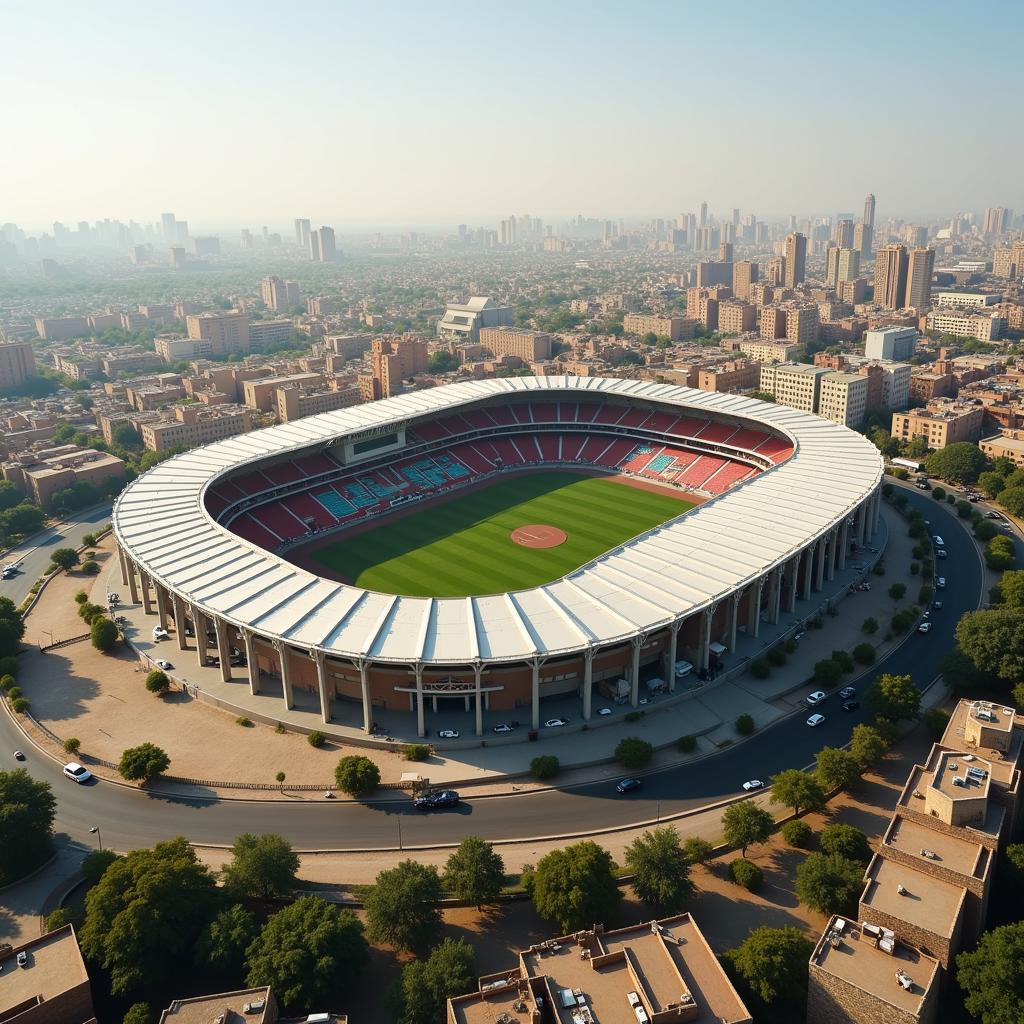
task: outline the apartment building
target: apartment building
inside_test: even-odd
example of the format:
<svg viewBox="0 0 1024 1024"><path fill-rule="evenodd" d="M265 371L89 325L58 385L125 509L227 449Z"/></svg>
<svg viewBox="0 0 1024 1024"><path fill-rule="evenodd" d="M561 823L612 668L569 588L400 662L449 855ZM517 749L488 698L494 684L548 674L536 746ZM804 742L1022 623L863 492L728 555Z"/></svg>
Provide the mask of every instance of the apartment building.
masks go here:
<svg viewBox="0 0 1024 1024"><path fill-rule="evenodd" d="M910 384L913 367L909 364L895 361L874 359L853 355L843 355L825 358L836 361L835 365L819 362L820 353L815 355L815 365L827 365L836 370L848 370L865 376L868 380L867 409L905 410L910 402Z"/></svg>
<svg viewBox="0 0 1024 1024"><path fill-rule="evenodd" d="M833 422L858 430L863 423L868 406L869 382L868 376L857 373L834 371L823 376L820 383L818 415Z"/></svg>
<svg viewBox="0 0 1024 1024"><path fill-rule="evenodd" d="M719 303L718 310L718 330L723 334L742 334L755 330L757 315L756 307L749 303L733 299Z"/></svg>
<svg viewBox="0 0 1024 1024"><path fill-rule="evenodd" d="M0 390L18 387L29 377L36 373L36 367L31 344L23 341L14 341L0 344Z"/></svg>
<svg viewBox="0 0 1024 1024"><path fill-rule="evenodd" d="M55 494L76 484L83 483L102 489L104 484L114 481L124 484L125 466L123 460L109 453L73 445L68 445L21 454L15 462L6 463L3 467L3 476L26 494L28 498L46 509L50 508Z"/></svg>
<svg viewBox="0 0 1024 1024"><path fill-rule="evenodd" d="M347 1024L348 1015L330 1012L304 1013L296 1017L282 1018L275 994L268 986L173 1000L168 1008L161 1013L158 1024L249 1024L305 1024L309 1021L314 1021L318 1024Z"/></svg>
<svg viewBox="0 0 1024 1024"><path fill-rule="evenodd" d="M46 318L35 318L35 327L38 337L48 341L60 341L87 335L91 332L87 318L82 316L68 316L70 317Z"/></svg>
<svg viewBox="0 0 1024 1024"><path fill-rule="evenodd" d="M297 282L286 281L275 275L269 275L261 280L261 295L263 303L270 309L277 311L286 310L301 303L300 289Z"/></svg>
<svg viewBox="0 0 1024 1024"><path fill-rule="evenodd" d="M310 388L294 384L276 389L273 394L273 407L279 423L290 422L308 416L348 407L362 402L360 390L357 386L334 387L333 383Z"/></svg>
<svg viewBox="0 0 1024 1024"><path fill-rule="evenodd" d="M906 291L908 258L905 246L898 244L889 244L877 250L875 256L874 302L883 308L895 310L903 308Z"/></svg>
<svg viewBox="0 0 1024 1024"><path fill-rule="evenodd" d="M806 263L807 237L798 231L790 234L786 237L784 248L784 283L787 288L793 288L804 281L806 277Z"/></svg>
<svg viewBox="0 0 1024 1024"><path fill-rule="evenodd" d="M936 398L955 396L957 388L956 378L951 372L945 371L915 369L911 375L909 387L911 399L915 401L928 402Z"/></svg>
<svg viewBox="0 0 1024 1024"><path fill-rule="evenodd" d="M994 249L993 258L993 275L1009 279L1018 279L1024 277L1024 241L1017 241L1010 247L1002 247Z"/></svg>
<svg viewBox="0 0 1024 1024"><path fill-rule="evenodd" d="M732 343L738 351L753 361L761 363L779 363L786 362L792 359L800 346L786 341L779 341L771 340L777 336L773 335L769 339L761 340L756 338L744 339ZM766 338L762 333L761 338Z"/></svg>
<svg viewBox="0 0 1024 1024"><path fill-rule="evenodd" d="M0 1021L21 1024L96 1024L89 979L73 927L68 925L13 947L8 945L0 952ZM25 954L25 966L18 966L18 956Z"/></svg>
<svg viewBox="0 0 1024 1024"><path fill-rule="evenodd" d="M685 1022L699 1024L749 1024L753 1020L691 915L681 915L610 931L597 924L593 928L535 944L519 954L517 967L479 978L477 991L448 999L446 1024L492 1024L496 1021L616 1022L620 1021Z"/></svg>
<svg viewBox="0 0 1024 1024"><path fill-rule="evenodd" d="M174 420L142 424L142 437L146 448L155 451L161 451L180 446L192 448L251 430L254 424L254 416L252 410L232 404L208 406L194 404L174 408Z"/></svg>
<svg viewBox="0 0 1024 1024"><path fill-rule="evenodd" d="M765 306L760 308L758 316L758 330L761 338L769 341L786 337L786 315L785 310L778 306Z"/></svg>
<svg viewBox="0 0 1024 1024"><path fill-rule="evenodd" d="M701 390L713 392L732 392L753 390L758 388L760 380L760 363L743 359L731 361L697 369L695 386Z"/></svg>
<svg viewBox="0 0 1024 1024"><path fill-rule="evenodd" d="M935 250L924 246L918 246L911 250L908 256L906 290L904 306L919 311L928 309L931 305L931 283L934 270Z"/></svg>
<svg viewBox="0 0 1024 1024"><path fill-rule="evenodd" d="M946 398L938 398L929 402L925 408L893 413L891 433L894 438L907 441L915 437L923 437L930 448L937 450L958 442L979 442L981 435L985 409L978 403L965 403Z"/></svg>
<svg viewBox="0 0 1024 1024"><path fill-rule="evenodd" d="M1016 429L1007 429L996 435L981 439L979 443L980 449L991 459L1007 456L1016 467L1024 467L1024 430Z"/></svg>
<svg viewBox="0 0 1024 1024"><path fill-rule="evenodd" d="M482 347L490 350L494 357L513 356L528 362L550 359L552 354L552 336L547 333L512 327L486 327L479 330L479 342ZM624 328L627 332L633 330L624 324ZM629 314L625 318L627 322L633 314Z"/></svg>
<svg viewBox="0 0 1024 1024"><path fill-rule="evenodd" d="M952 308L982 310L998 305L1002 300L1002 296L996 293L978 292L946 292L939 292L936 298L936 306L944 308Z"/></svg>
<svg viewBox="0 0 1024 1024"><path fill-rule="evenodd" d="M483 296L474 296L466 303L448 303L445 313L437 324L437 335L439 339L458 343L479 342L479 333L481 328L489 327L514 326L514 317L512 307L507 305L500 305L491 298Z"/></svg>
<svg viewBox="0 0 1024 1024"><path fill-rule="evenodd" d="M371 401L399 393L405 381L426 370L429 362L428 343L421 339L403 337L399 338L374 338L370 354L370 373L361 375L358 380L363 401Z"/></svg>
<svg viewBox="0 0 1024 1024"><path fill-rule="evenodd" d="M756 262L747 260L733 262L732 288L735 297L743 302L752 301L751 288L759 279L759 267Z"/></svg>
<svg viewBox="0 0 1024 1024"><path fill-rule="evenodd" d="M759 389L772 394L778 404L784 405L810 413L818 413L822 378L832 372L827 368L797 363L782 363L777 365L763 365L761 369Z"/></svg>
<svg viewBox="0 0 1024 1024"><path fill-rule="evenodd" d="M964 310L936 309L925 317L925 330L961 337L972 337L985 343L1002 337L1007 328L1006 317L990 314L973 314Z"/></svg>
<svg viewBox="0 0 1024 1024"><path fill-rule="evenodd" d="M877 330L870 330L865 333L865 356L869 358L899 361L910 359L915 353L919 334L915 328L907 327L894 327Z"/></svg>
<svg viewBox="0 0 1024 1024"><path fill-rule="evenodd" d="M325 382L321 373L305 373L301 374L274 375L247 380L242 383L242 403L249 408L261 412L271 412L275 401L274 394L279 388L296 387L312 388Z"/></svg>
<svg viewBox="0 0 1024 1024"><path fill-rule="evenodd" d="M349 334L347 335L325 335L324 340L325 348L347 361L359 358L370 350L374 336L370 334Z"/></svg>
<svg viewBox="0 0 1024 1024"><path fill-rule="evenodd" d="M186 327L189 339L200 343L197 355L218 357L236 353L248 352L250 345L250 328L251 318L246 314L234 310L230 311L191 314L186 317Z"/></svg>
<svg viewBox="0 0 1024 1024"><path fill-rule="evenodd" d="M293 339L295 332L294 324L289 319L278 319L274 320L252 320L249 329L249 342L252 349L260 350L269 346L289 342Z"/></svg>
<svg viewBox="0 0 1024 1024"><path fill-rule="evenodd" d="M794 344L801 345L818 340L819 332L819 313L816 305L790 305L784 308L786 320L786 339Z"/></svg>
<svg viewBox="0 0 1024 1024"><path fill-rule="evenodd" d="M101 369L104 374L110 377L114 377L119 373L131 373L162 368L163 360L160 355L155 352L137 349L126 351L120 348L116 353L103 356L100 360ZM2 356L2 348L0 348L0 356Z"/></svg>

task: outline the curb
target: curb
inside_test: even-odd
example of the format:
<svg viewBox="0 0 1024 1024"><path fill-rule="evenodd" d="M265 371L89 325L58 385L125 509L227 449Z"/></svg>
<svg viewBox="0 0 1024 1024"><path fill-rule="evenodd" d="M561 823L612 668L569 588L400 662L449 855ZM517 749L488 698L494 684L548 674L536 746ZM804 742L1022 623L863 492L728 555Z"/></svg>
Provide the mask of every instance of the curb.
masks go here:
<svg viewBox="0 0 1024 1024"><path fill-rule="evenodd" d="M4 893L28 881L52 865L57 860L57 854L55 851L45 862L34 869L28 874L17 879L0 888L0 894Z"/></svg>

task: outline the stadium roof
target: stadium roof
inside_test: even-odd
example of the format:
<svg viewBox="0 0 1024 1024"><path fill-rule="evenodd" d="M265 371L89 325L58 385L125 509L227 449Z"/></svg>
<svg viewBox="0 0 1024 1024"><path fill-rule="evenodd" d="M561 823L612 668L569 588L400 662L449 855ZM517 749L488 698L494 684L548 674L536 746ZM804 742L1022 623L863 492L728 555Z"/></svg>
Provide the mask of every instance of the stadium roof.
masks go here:
<svg viewBox="0 0 1024 1024"><path fill-rule="evenodd" d="M113 523L120 545L148 574L201 610L270 638L344 658L406 663L464 664L476 661L521 661L629 639L711 606L786 559L847 517L879 485L883 461L874 446L853 431L806 413L737 396L631 380L567 377L523 377L458 383L315 416L226 439L164 461L129 485L115 504ZM563 394L636 400L750 420L788 435L796 448L788 460L684 514L610 551L555 582L529 590L465 598L396 597L330 581L295 566L218 525L204 506L203 491L224 474L273 457L299 453L345 436L502 397Z"/></svg>

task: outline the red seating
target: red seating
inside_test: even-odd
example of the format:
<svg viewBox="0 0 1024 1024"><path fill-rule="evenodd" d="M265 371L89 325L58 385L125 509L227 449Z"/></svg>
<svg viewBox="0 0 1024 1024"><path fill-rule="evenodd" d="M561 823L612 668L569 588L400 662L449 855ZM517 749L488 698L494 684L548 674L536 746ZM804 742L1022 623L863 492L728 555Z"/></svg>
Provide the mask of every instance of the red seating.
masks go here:
<svg viewBox="0 0 1024 1024"><path fill-rule="evenodd" d="M532 403L532 414L534 422L556 422L558 419L558 409L555 403Z"/></svg>
<svg viewBox="0 0 1024 1024"><path fill-rule="evenodd" d="M542 461L541 453L537 443L536 437L532 435L516 437L511 439L512 445L521 453L523 463L532 463Z"/></svg>
<svg viewBox="0 0 1024 1024"><path fill-rule="evenodd" d="M304 473L308 476L316 476L339 469L339 464L324 453L317 453L310 455L300 456L294 460L294 464Z"/></svg>
<svg viewBox="0 0 1024 1024"><path fill-rule="evenodd" d="M723 493L736 483L745 478L756 471L752 467L736 462L727 462L723 466L704 482L703 488L714 495Z"/></svg>
<svg viewBox="0 0 1024 1024"><path fill-rule="evenodd" d="M651 414L649 410L637 408L629 408L618 422L620 426L635 427L639 427L645 425Z"/></svg>
<svg viewBox="0 0 1024 1024"><path fill-rule="evenodd" d="M221 494L214 488L209 488L205 495L205 503L208 510L215 519L229 506L230 502L226 497Z"/></svg>
<svg viewBox="0 0 1024 1024"><path fill-rule="evenodd" d="M728 441L737 430L736 426L732 424L714 422L709 424L700 432L700 440L717 443L724 443Z"/></svg>
<svg viewBox="0 0 1024 1024"><path fill-rule="evenodd" d="M653 412L644 425L645 429L657 431L663 433L668 433L676 422L678 418L675 414L664 412Z"/></svg>
<svg viewBox="0 0 1024 1024"><path fill-rule="evenodd" d="M475 444L466 444L459 447L452 452L463 464L467 466L474 475L479 475L487 473L494 469L492 465Z"/></svg>
<svg viewBox="0 0 1024 1024"><path fill-rule="evenodd" d="M232 531L253 543L265 549L273 551L282 543L281 538L276 536L246 513L233 521L231 525Z"/></svg>
<svg viewBox="0 0 1024 1024"><path fill-rule="evenodd" d="M792 447L789 442L779 437L770 436L755 449L758 453L771 458L773 462L777 463L782 461L792 453Z"/></svg>
<svg viewBox="0 0 1024 1024"><path fill-rule="evenodd" d="M676 434L692 438L700 435L703 430L709 425L709 421L704 419L688 416L682 416L678 420L673 429Z"/></svg>
<svg viewBox="0 0 1024 1024"><path fill-rule="evenodd" d="M449 431L444 426L442 421L425 421L427 422L417 423L413 429L416 436L424 441L433 441L450 435Z"/></svg>
<svg viewBox="0 0 1024 1024"><path fill-rule="evenodd" d="M749 450L753 450L767 439L767 435L763 432L748 428L740 427L732 436L729 440L729 446Z"/></svg>
<svg viewBox="0 0 1024 1024"><path fill-rule="evenodd" d="M602 405L599 408L593 422L610 425L618 423L628 410L627 407L607 405Z"/></svg>
<svg viewBox="0 0 1024 1024"><path fill-rule="evenodd" d="M620 468L627 472L638 473L642 472L651 461L662 452L661 446L640 445L641 451L634 450L629 453L627 460L619 464Z"/></svg>
<svg viewBox="0 0 1024 1024"><path fill-rule="evenodd" d="M495 457L505 465L519 465L523 464L525 460L519 450L510 439L502 438L494 441L491 445L495 452Z"/></svg>
<svg viewBox="0 0 1024 1024"><path fill-rule="evenodd" d="M253 471L232 479L232 483L246 495L254 495L271 488L275 485L260 471Z"/></svg>
<svg viewBox="0 0 1024 1024"><path fill-rule="evenodd" d="M462 416L470 426L477 429L494 426L494 421L491 417L486 409L478 409L463 413Z"/></svg>
<svg viewBox="0 0 1024 1024"><path fill-rule="evenodd" d="M701 455L677 478L677 482L683 486L699 488L708 477L719 469L727 461L716 456L708 455Z"/></svg>
<svg viewBox="0 0 1024 1024"><path fill-rule="evenodd" d="M576 422L579 409L578 403L573 402L561 402L558 406L558 421L564 423L572 423Z"/></svg>
<svg viewBox="0 0 1024 1024"><path fill-rule="evenodd" d="M540 436L538 441L542 459L542 461L552 462L560 460L560 435L546 434Z"/></svg>
<svg viewBox="0 0 1024 1024"><path fill-rule="evenodd" d="M300 519L279 502L273 502L254 509L249 513L254 520L271 531L283 540L290 540L304 535L308 530Z"/></svg>
<svg viewBox="0 0 1024 1024"><path fill-rule="evenodd" d="M312 518L318 527L323 529L337 524L338 520L322 505L308 493L302 493L281 499L280 504L304 521Z"/></svg>
<svg viewBox="0 0 1024 1024"><path fill-rule="evenodd" d="M622 459L635 447L635 442L628 439L614 439L597 456L594 463L613 468L617 468Z"/></svg>
<svg viewBox="0 0 1024 1024"><path fill-rule="evenodd" d="M513 417L510 406L503 405L487 409L488 413L496 425L509 425L520 422Z"/></svg>
<svg viewBox="0 0 1024 1024"><path fill-rule="evenodd" d="M291 463L280 463L275 465L262 468L262 473L274 484L281 485L294 482L303 478L302 472Z"/></svg>
<svg viewBox="0 0 1024 1024"><path fill-rule="evenodd" d="M531 409L529 404L513 405L509 407L515 422L522 424L528 424L532 422L531 413Z"/></svg>
<svg viewBox="0 0 1024 1024"><path fill-rule="evenodd" d="M562 460L568 462L574 462L581 461L581 453L583 448L587 441L587 436L582 434L567 434L563 435L562 446Z"/></svg>
<svg viewBox="0 0 1024 1024"><path fill-rule="evenodd" d="M595 403L580 403L577 421L583 423L593 423L595 418L603 407Z"/></svg>

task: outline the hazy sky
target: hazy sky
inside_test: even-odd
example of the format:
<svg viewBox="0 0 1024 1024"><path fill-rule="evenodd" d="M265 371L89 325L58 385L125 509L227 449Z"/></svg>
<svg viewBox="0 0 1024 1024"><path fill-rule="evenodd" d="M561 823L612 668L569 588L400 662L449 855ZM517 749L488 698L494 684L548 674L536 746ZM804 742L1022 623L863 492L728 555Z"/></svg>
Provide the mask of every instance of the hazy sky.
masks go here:
<svg viewBox="0 0 1024 1024"><path fill-rule="evenodd" d="M877 193L879 215L921 216L1002 205L1024 209L1024 59L1024 3L907 0L859 3L571 2L349 2L209 0L58 2L8 0L0 6L0 219L32 227L106 217L152 221L169 209L195 229L288 224L297 215L332 224L478 224L525 211L551 220L578 212L601 216L665 215L694 209L705 198L717 212L736 206L762 216L859 211L866 191Z"/></svg>

